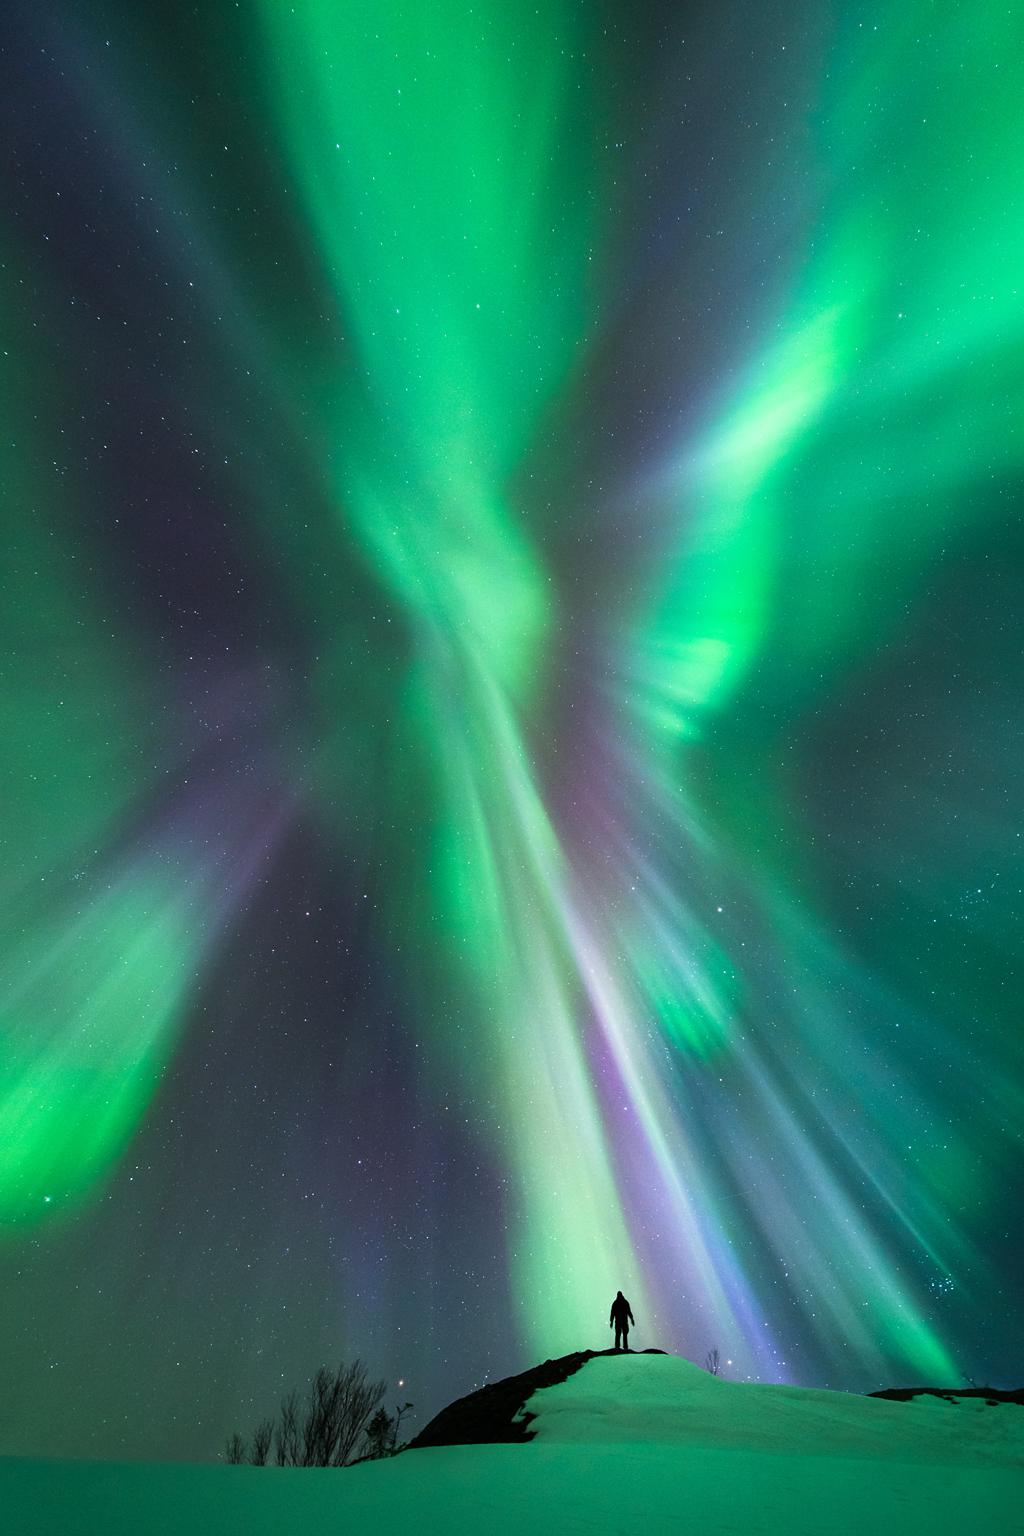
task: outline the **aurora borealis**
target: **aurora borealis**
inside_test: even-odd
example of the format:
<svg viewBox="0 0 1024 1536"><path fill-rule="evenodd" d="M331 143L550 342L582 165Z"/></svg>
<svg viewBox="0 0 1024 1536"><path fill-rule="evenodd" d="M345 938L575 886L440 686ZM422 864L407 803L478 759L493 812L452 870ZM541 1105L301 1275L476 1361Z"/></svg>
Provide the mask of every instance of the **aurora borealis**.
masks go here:
<svg viewBox="0 0 1024 1536"><path fill-rule="evenodd" d="M483 0L31 6L18 0L4 24L2 291L4 545L0 1133L0 1352L21 1385L0 1410L0 1452L205 1457L323 1359L358 1354L429 1412L480 1382L576 1348L601 1347L615 1289L632 1298L636 1346L728 1357L733 1376L862 1390L914 1381L1019 1383L1024 1059L1020 1022L1024 601L1023 13L990 3L625 6Z"/></svg>

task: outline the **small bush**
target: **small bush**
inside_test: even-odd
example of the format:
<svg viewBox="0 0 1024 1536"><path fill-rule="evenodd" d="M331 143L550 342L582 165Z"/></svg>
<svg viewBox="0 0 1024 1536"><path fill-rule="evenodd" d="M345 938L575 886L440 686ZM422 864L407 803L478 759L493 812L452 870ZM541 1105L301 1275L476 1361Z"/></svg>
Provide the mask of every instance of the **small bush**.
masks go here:
<svg viewBox="0 0 1024 1536"><path fill-rule="evenodd" d="M295 1389L282 1400L278 1417L261 1420L248 1443L236 1430L227 1441L225 1455L227 1462L267 1465L272 1448L276 1465L284 1467L347 1466L353 1459L362 1439L369 1439L372 1454L381 1455L393 1453L401 1413L395 1421L380 1407L386 1384L368 1379L365 1367L357 1360L334 1371L322 1366L317 1372L303 1401ZM377 1426L372 1439L368 1433L371 1422ZM386 1428L380 1422L381 1413L387 1421ZM387 1449L372 1450L378 1443Z"/></svg>

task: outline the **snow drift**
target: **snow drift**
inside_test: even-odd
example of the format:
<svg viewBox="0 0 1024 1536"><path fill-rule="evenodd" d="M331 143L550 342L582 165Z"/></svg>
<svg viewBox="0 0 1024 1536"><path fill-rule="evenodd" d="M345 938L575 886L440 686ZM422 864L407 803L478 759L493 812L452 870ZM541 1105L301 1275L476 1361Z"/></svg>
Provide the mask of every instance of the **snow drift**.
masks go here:
<svg viewBox="0 0 1024 1536"><path fill-rule="evenodd" d="M891 1401L823 1391L735 1383L709 1376L686 1360L654 1354L590 1357L569 1378L534 1392L519 1409L535 1438L525 1443L459 1444L412 1450L392 1460L333 1470L15 1462L0 1463L0 1509L8 1536L157 1536L191 1532L214 1536L295 1536L312 1528L378 1536L448 1536L485 1530L488 1536L610 1536L614 1533L672 1536L691 1529L707 1536L929 1536L984 1530L1017 1532L1024 1489L1024 1409L1012 1404L989 1406L983 1399Z"/></svg>

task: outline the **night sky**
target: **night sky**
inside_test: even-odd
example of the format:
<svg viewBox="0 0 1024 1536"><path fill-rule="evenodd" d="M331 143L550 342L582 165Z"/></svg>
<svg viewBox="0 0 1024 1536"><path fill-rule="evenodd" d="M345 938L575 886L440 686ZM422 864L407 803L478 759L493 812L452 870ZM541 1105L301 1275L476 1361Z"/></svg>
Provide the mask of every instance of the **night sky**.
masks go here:
<svg viewBox="0 0 1024 1536"><path fill-rule="evenodd" d="M142 5L8 0L0 59L0 484L2 495L0 858L0 1452L210 1458L323 1362L360 1355L421 1424L450 1398L551 1355L609 1344L608 1305L621 1286L637 1318L632 1341L703 1358L718 1346L729 1376L858 1390L917 1382L1019 1384L1024 1372L1022 921L1024 686L1024 14L1014 5L512 0L148 0Z"/></svg>

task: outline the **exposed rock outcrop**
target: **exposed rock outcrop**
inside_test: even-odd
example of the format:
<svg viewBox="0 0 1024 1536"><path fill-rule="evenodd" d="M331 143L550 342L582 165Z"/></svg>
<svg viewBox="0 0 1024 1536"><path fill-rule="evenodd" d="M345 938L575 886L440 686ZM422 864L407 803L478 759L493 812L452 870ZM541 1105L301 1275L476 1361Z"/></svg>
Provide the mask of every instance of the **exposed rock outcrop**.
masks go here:
<svg viewBox="0 0 1024 1536"><path fill-rule="evenodd" d="M410 1443L408 1449L460 1444L523 1442L533 1438L530 1422L534 1416L520 1413L526 1402L539 1389L557 1385L565 1381L590 1360L599 1355L613 1356L621 1353L626 1357L633 1351L619 1352L614 1350L592 1351L587 1350L547 1361L525 1372L490 1384L453 1402L432 1419ZM645 1350L644 1354L664 1354L659 1350Z"/></svg>

